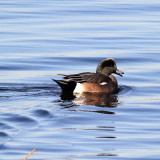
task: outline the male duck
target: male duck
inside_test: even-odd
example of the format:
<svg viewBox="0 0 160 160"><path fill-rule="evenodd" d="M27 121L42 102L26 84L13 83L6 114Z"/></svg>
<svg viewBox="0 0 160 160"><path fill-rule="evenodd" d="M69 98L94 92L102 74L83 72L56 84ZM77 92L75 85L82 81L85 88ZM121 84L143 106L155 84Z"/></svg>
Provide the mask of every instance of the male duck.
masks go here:
<svg viewBox="0 0 160 160"><path fill-rule="evenodd" d="M105 93L110 94L119 92L118 91L118 84L116 78L112 75L110 74L114 73L118 75L122 76L124 73L118 70L116 64L115 60L111 58L106 58L108 59L105 59L98 64L96 71L96 73L86 72L77 74L67 75L60 74L65 77L64 78L63 80L54 80L61 88L63 93L85 93Z"/></svg>

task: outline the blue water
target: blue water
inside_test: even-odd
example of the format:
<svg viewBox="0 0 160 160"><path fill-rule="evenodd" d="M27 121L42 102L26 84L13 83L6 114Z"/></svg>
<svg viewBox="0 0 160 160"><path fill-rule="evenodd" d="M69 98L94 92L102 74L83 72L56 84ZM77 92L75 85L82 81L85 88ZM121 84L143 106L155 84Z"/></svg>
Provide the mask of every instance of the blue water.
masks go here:
<svg viewBox="0 0 160 160"><path fill-rule="evenodd" d="M29 159L34 160L64 160L95 159L100 160L104 159L111 160L159 160L160 154L160 97L159 99L160 87L159 77L160 59L160 2L156 0L151 1L141 0L118 1L90 0L75 1L71 0L48 0L44 1L40 0L1 0L0 5L0 97L1 102L0 107L0 160L15 160L22 159L34 148L38 148ZM118 94L108 96L104 95L100 96L88 95L84 97L78 97L69 101L61 100L61 90L51 79L61 79L62 77L56 74L69 74L83 72L94 72L98 63L106 57L113 57L116 61L119 69L125 72L123 77L116 76L119 84L120 91Z"/></svg>

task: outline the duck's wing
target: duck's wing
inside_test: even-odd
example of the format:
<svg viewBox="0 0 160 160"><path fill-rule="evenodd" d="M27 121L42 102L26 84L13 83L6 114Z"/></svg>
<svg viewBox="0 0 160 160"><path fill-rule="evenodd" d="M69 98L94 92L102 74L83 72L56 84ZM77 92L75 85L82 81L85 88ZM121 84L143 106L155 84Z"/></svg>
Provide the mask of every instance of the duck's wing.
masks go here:
<svg viewBox="0 0 160 160"><path fill-rule="evenodd" d="M81 83L85 82L92 83L100 83L107 82L111 79L110 78L102 74L97 73L86 72L78 74L66 75L62 75L65 76L64 79L66 81L73 81L77 83Z"/></svg>

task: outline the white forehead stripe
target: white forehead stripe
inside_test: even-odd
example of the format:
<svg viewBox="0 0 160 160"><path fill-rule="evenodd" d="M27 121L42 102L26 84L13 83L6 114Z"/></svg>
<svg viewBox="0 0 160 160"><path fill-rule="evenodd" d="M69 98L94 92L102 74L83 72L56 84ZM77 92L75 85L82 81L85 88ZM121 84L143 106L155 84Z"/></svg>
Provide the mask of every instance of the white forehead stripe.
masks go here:
<svg viewBox="0 0 160 160"><path fill-rule="evenodd" d="M104 82L100 83L100 85L106 85L107 83L108 82Z"/></svg>

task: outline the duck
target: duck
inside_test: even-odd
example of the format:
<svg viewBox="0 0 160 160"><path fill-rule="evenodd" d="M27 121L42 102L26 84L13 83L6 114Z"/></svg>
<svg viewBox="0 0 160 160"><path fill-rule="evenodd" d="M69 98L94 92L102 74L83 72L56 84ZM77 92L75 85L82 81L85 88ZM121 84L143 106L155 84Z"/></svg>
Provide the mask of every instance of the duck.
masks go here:
<svg viewBox="0 0 160 160"><path fill-rule="evenodd" d="M107 58L98 63L97 68L95 73L91 72L84 72L76 74L67 74L69 75L63 74L57 74L63 76L63 79L61 80L57 80L53 79L53 81L57 83L61 88L62 89L62 93L66 93L69 94L69 93L73 94L92 93L99 93L114 94L118 93L118 84L117 79L111 74L116 74L120 76L123 76L124 72L121 71L117 69L117 66L115 60L112 58Z"/></svg>

